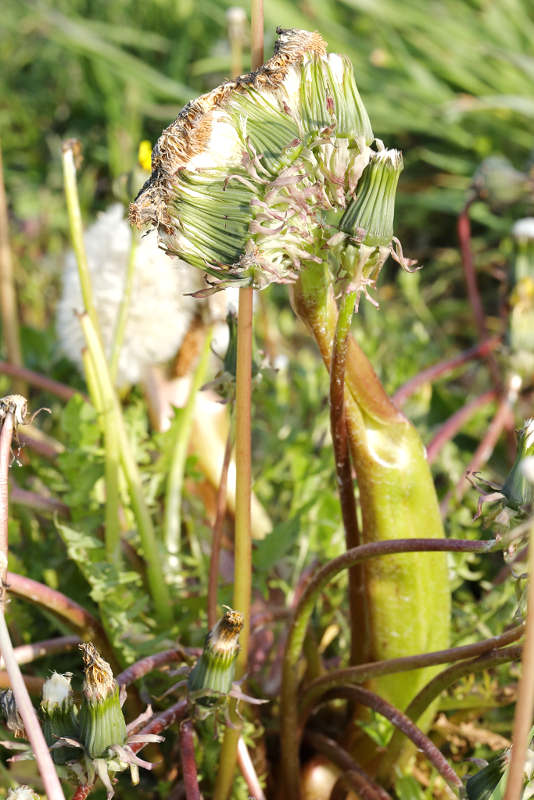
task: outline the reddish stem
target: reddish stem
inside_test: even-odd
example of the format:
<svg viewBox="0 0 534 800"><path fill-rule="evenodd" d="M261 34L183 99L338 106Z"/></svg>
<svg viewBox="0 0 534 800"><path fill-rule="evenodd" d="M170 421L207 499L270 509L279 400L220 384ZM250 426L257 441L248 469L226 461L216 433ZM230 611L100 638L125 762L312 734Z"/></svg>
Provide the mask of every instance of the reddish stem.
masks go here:
<svg viewBox="0 0 534 800"><path fill-rule="evenodd" d="M169 727L176 722L182 720L185 716L188 710L188 701L183 699L168 708L164 711L154 716L139 733L139 735L146 734L158 734L165 729ZM133 743L132 750L137 753L144 745L144 743Z"/></svg>
<svg viewBox="0 0 534 800"><path fill-rule="evenodd" d="M479 340L485 340L487 336L487 329L485 315L478 288L476 277L476 273L471 246L471 234L469 210L473 200L469 200L458 217L457 227L458 237L460 246L462 266L466 283L469 302L472 310L478 334ZM497 363L492 353L488 352L485 357L496 389L498 393L502 393L502 381Z"/></svg>
<svg viewBox="0 0 534 800"><path fill-rule="evenodd" d="M82 393L72 388L38 373L21 366L5 361L0 361L0 374L5 374L24 381L56 396L63 400L68 401L76 394L80 395L86 399Z"/></svg>
<svg viewBox="0 0 534 800"><path fill-rule="evenodd" d="M34 437L29 431L24 432L20 431L17 438L21 445L26 446L38 454L50 460L54 460L57 456L63 452L65 448L52 440L48 439Z"/></svg>
<svg viewBox="0 0 534 800"><path fill-rule="evenodd" d="M132 665L119 674L116 678L119 686L127 686L152 671L162 666L172 663L187 660L186 650L177 647L143 658Z"/></svg>
<svg viewBox="0 0 534 800"><path fill-rule="evenodd" d="M23 505L36 511L59 515L65 517L70 517L70 510L68 506L56 498L43 496L31 491L23 489L16 485L14 481L10 481L10 498L12 503L19 505Z"/></svg>
<svg viewBox="0 0 534 800"><path fill-rule="evenodd" d="M489 459L492 454L501 433L509 420L512 413L510 402L508 397L503 397L500 401L495 415L465 472L455 488L448 492L440 504L442 516L446 515L453 495L458 502L462 499L470 485L466 476L468 473L475 472L481 468Z"/></svg>
<svg viewBox="0 0 534 800"><path fill-rule="evenodd" d="M184 784L186 796L186 800L200 800L201 797L198 782L197 768L195 759L194 736L194 729L191 720L184 720L180 727L180 749Z"/></svg>
<svg viewBox="0 0 534 800"><path fill-rule="evenodd" d="M72 798L72 800L86 800L86 799L94 787L94 785L79 785L75 793Z"/></svg>
<svg viewBox="0 0 534 800"><path fill-rule="evenodd" d="M427 461L432 464L445 444L454 437L468 419L480 408L492 402L497 398L497 394L495 390L490 390L469 402L452 415L442 426L427 447Z"/></svg>
<svg viewBox="0 0 534 800"><path fill-rule="evenodd" d="M499 337L488 338L488 339L474 346L451 358L439 362L421 371L401 386L393 396L393 401L398 404L402 404L423 384L434 381L439 377L449 373L473 359L485 357L490 353L499 345L501 341Z"/></svg>
<svg viewBox="0 0 534 800"><path fill-rule="evenodd" d="M40 698L42 693L42 689L45 679L37 676L22 675L25 684L29 694ZM6 671L0 671L0 689L9 688L11 687L10 677Z"/></svg>
<svg viewBox="0 0 534 800"><path fill-rule="evenodd" d="M391 800L391 796L356 764L351 755L332 739L320 733L308 731L305 736L307 742L345 772L350 773L350 776L343 776L352 789L356 790L361 800Z"/></svg>
<svg viewBox="0 0 534 800"><path fill-rule="evenodd" d="M265 796L261 787L259 780L244 739L241 736L238 743L238 754L237 752L238 765L247 785L249 796L249 800L265 800Z"/></svg>
<svg viewBox="0 0 534 800"><path fill-rule="evenodd" d="M404 713L374 693L361 687L353 686L346 686L331 690L323 696L322 702L341 697L360 703L370 708L388 720L420 749L448 784L458 789L463 785L461 780L435 745Z"/></svg>
<svg viewBox="0 0 534 800"><path fill-rule="evenodd" d="M102 626L88 611L65 595L47 586L32 579L12 572L7 572L7 582L9 592L22 598L31 601L53 613L65 622L78 631L81 637L94 641L97 648L112 665L116 663Z"/></svg>

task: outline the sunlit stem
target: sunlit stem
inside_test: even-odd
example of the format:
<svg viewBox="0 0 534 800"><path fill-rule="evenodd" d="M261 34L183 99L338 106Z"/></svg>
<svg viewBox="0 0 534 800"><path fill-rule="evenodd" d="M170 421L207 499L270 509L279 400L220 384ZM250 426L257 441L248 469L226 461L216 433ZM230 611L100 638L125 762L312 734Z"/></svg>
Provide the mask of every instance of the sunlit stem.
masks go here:
<svg viewBox="0 0 534 800"><path fill-rule="evenodd" d="M136 256L138 245L138 235L135 229L132 228L132 235L125 283L114 332L109 367L112 383L115 384L117 376L120 355L124 340L135 272Z"/></svg>
<svg viewBox="0 0 534 800"><path fill-rule="evenodd" d="M164 538L169 557L169 566L173 572L177 571L179 564L181 525L181 510L184 476L187 453L193 422L194 410L198 392L205 381L206 373L209 361L212 330L208 329L198 364L194 374L186 404L173 424L172 458L166 491L164 527Z"/></svg>

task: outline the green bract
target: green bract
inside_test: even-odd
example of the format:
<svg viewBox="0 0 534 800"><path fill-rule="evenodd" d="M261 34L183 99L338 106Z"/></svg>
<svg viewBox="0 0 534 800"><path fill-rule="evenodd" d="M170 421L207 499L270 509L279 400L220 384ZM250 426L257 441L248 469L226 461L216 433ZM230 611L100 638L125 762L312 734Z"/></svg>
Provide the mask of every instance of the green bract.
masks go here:
<svg viewBox="0 0 534 800"><path fill-rule="evenodd" d="M100 655L92 643L80 644L83 654L85 676L83 686L84 701L79 716L81 739L86 752L90 758L100 758L106 754L110 747L124 745L127 737L126 725L120 704L119 689L109 665Z"/></svg>
<svg viewBox="0 0 534 800"><path fill-rule="evenodd" d="M234 678L235 670L235 663L239 650L239 635L243 626L243 616L238 612L228 608L222 617L208 634L206 640L202 654L190 673L188 680L188 689L190 693L196 693L198 702L208 704L216 699L209 694L225 695L230 692Z"/></svg>
<svg viewBox="0 0 534 800"><path fill-rule="evenodd" d="M337 272L339 258L351 287L360 290L373 283L391 248L394 197L402 160L398 151L372 150L371 145L374 139L368 115L359 95L350 62L342 56L326 53L326 45L318 34L298 30L280 31L273 57L256 72L228 82L188 104L158 140L152 156L153 174L130 208L130 220L138 226L156 225L162 247L212 276L209 291L229 285L263 287L269 284L294 282L305 264L334 258ZM355 253L353 237L364 225L368 239L362 247L372 246L362 263L360 239ZM363 172L363 199L358 183ZM370 192L374 199L365 199Z"/></svg>
<svg viewBox="0 0 534 800"><path fill-rule="evenodd" d="M41 714L43 722L43 731L48 746L53 748L51 752L54 762L59 765L65 764L67 760L78 757L74 748L62 747L54 747L62 737L76 739L79 734L79 728L77 722L77 710L74 704L71 686L71 675L53 672L50 678L44 682L41 704Z"/></svg>

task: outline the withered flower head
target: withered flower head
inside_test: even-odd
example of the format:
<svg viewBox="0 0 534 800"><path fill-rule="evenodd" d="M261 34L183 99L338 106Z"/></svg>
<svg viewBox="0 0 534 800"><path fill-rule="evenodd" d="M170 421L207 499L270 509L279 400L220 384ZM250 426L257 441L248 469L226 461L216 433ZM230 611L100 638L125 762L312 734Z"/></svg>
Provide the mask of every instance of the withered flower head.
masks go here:
<svg viewBox="0 0 534 800"><path fill-rule="evenodd" d="M46 680L43 686L42 697L40 708L43 722L43 730L47 744L52 748L52 756L55 763L59 765L77 757L76 751L68 747L59 747L59 739L63 738L72 739L77 739L79 735L79 727L77 721L77 709L74 702L71 684L72 675L53 672L50 678Z"/></svg>
<svg viewBox="0 0 534 800"><path fill-rule="evenodd" d="M235 663L239 650L239 637L244 621L243 616L240 612L227 608L222 617L207 635L203 652L199 660L189 675L188 684L189 691L202 693L203 691L226 695L231 690L235 672Z"/></svg>
<svg viewBox="0 0 534 800"><path fill-rule="evenodd" d="M357 90L350 61L339 55L326 53L326 45L318 33L280 29L273 57L256 71L227 82L188 104L159 138L152 155L153 173L130 208L130 221L139 227L156 226L163 248L211 275L219 288L228 284L264 287L272 282L292 282L306 262L323 260L342 213L352 201L360 177L374 151L370 148L373 138L369 118Z"/></svg>
<svg viewBox="0 0 534 800"><path fill-rule="evenodd" d="M17 708L14 694L11 689L0 690L0 710L5 721L7 727L13 734L17 738L27 738L23 722L20 716Z"/></svg>
<svg viewBox="0 0 534 800"><path fill-rule="evenodd" d="M126 741L126 725L120 704L119 687L115 680L110 666L101 656L92 643L83 643L78 646L81 650L84 667L84 680L83 684L84 702L80 711L80 729L82 741L88 755L92 758L101 758L113 746L122 746Z"/></svg>

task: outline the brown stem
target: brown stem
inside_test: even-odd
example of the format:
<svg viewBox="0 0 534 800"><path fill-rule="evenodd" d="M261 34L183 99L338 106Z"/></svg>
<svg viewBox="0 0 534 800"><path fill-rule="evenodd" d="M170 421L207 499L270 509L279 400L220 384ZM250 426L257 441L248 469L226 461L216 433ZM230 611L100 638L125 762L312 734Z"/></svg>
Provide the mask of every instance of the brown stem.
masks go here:
<svg viewBox="0 0 534 800"><path fill-rule="evenodd" d="M30 663L39 658L55 654L69 651L75 648L79 642L79 637L75 636L64 636L20 646L14 649L15 656L18 664L25 664ZM0 659L0 668L4 670L5 666Z"/></svg>
<svg viewBox="0 0 534 800"><path fill-rule="evenodd" d="M416 375L401 386L393 396L393 401L399 405L406 401L420 386L426 383L434 381L439 377L452 371L473 359L485 357L497 347L502 340L498 337L493 337L487 339L464 351L456 356L437 363L423 370Z"/></svg>
<svg viewBox="0 0 534 800"><path fill-rule="evenodd" d="M453 497L459 502L463 497L468 489L470 484L466 476L469 473L477 471L488 461L503 430L512 413L510 401L508 397L503 397L498 406L496 413L464 474L454 489L448 492L441 502L440 505L442 516L446 516L448 509Z"/></svg>
<svg viewBox="0 0 534 800"><path fill-rule="evenodd" d="M187 660L187 656L184 649L177 647L144 658L138 661L117 675L116 679L119 686L127 686L152 671L160 667L168 664Z"/></svg>
<svg viewBox="0 0 534 800"><path fill-rule="evenodd" d="M0 374L5 374L23 381L27 383L52 394L63 400L67 401L77 394L87 399L81 392L29 369L8 361L0 361Z"/></svg>
<svg viewBox="0 0 534 800"><path fill-rule="evenodd" d="M305 737L307 742L317 751L328 758L331 762L343 770L345 774L343 778L362 800L391 800L391 796L356 764L351 755L332 739L317 732L307 731Z"/></svg>
<svg viewBox="0 0 534 800"><path fill-rule="evenodd" d="M429 738L416 726L408 716L374 693L361 687L351 686L345 686L331 690L323 696L322 702L326 702L331 699L342 697L365 705L387 719L420 749L448 784L458 789L462 787L462 782L442 754Z"/></svg>
<svg viewBox="0 0 534 800"><path fill-rule="evenodd" d="M340 685L350 683L361 683L378 675L385 675L430 666L458 661L479 656L516 641L524 634L525 626L521 624L510 629L503 634L472 644L419 655L401 657L384 661L358 665L346 669L336 670L318 678L307 685L301 695L301 721L302 725L319 697L328 690Z"/></svg>
<svg viewBox="0 0 534 800"><path fill-rule="evenodd" d="M233 426L231 422L227 438L216 500L216 510L213 528L212 543L207 597L208 597L208 627L211 631L217 621L217 591L219 575L220 555L223 525L226 509L227 484L228 472L232 454L233 438Z"/></svg>
<svg viewBox="0 0 534 800"><path fill-rule="evenodd" d="M56 498L44 496L28 490L18 487L12 479L10 482L10 498L12 503L18 505L22 505L39 512L43 512L51 514L58 514L64 517L70 517L70 510L68 506Z"/></svg>
<svg viewBox="0 0 534 800"><path fill-rule="evenodd" d="M330 418L336 474L345 534L346 549L350 550L362 543L358 526L355 495L349 451L345 410L345 375L348 338L355 300L355 293L344 297L341 302L332 350L330 374ZM351 636L350 663L355 665L365 659L367 635L360 629L367 624L367 615L364 588L365 584L364 569L363 565L356 565L349 570L348 590L349 598L349 612Z"/></svg>
<svg viewBox="0 0 534 800"><path fill-rule="evenodd" d="M17 662L5 617L6 581L8 558L8 473L11 455L11 446L15 423L15 412L12 397L10 405L4 405L4 414L0 435L0 653L6 666L17 709L22 719L27 737L29 741L49 800L65 800L60 782L34 708Z"/></svg>
<svg viewBox="0 0 534 800"><path fill-rule="evenodd" d="M473 674L489 669L500 664L516 660L521 657L522 647L518 645L490 652L475 659L461 662L445 669L424 686L422 690L418 693L405 710L405 715L415 722L443 691L466 675ZM395 763L403 743L403 736L395 731L389 744L387 753L380 768L381 774L386 775L390 772L391 766Z"/></svg>
<svg viewBox="0 0 534 800"><path fill-rule="evenodd" d="M469 302L473 313L479 339L484 341L487 337L486 319L477 284L475 266L471 246L471 234L469 210L473 200L469 200L458 217L457 227L458 237L460 246L462 267L466 284ZM502 393L502 383L499 369L493 353L491 351L486 354L486 359L496 391Z"/></svg>
<svg viewBox="0 0 534 800"><path fill-rule="evenodd" d="M103 628L95 617L91 615L88 611L65 595L51 588L28 577L9 572L7 576L8 592L35 603L51 612L57 616L71 627L78 631L82 638L93 640L97 648L112 665L116 663Z"/></svg>
<svg viewBox="0 0 534 800"><path fill-rule="evenodd" d="M3 173L2 151L0 146L0 293L2 329L8 359L20 367L23 363L19 332L19 324L15 284L9 237L8 212ZM23 380L19 376L14 385L15 392L26 395L27 391Z"/></svg>
<svg viewBox="0 0 534 800"><path fill-rule="evenodd" d="M45 679L40 677L27 675L22 675L25 684L29 694L40 698L42 693L42 689ZM6 671L0 671L0 689L9 688L11 687L10 677Z"/></svg>
<svg viewBox="0 0 534 800"><path fill-rule="evenodd" d="M200 800L201 797L198 782L197 768L195 759L194 736L194 728L191 720L184 720L180 726L180 749L184 784L186 796L186 800Z"/></svg>
<svg viewBox="0 0 534 800"><path fill-rule="evenodd" d="M511 758L504 800L517 800L521 797L524 780L524 769L529 739L529 733L532 723L534 699L534 521L531 526L529 542L527 603L526 632L522 658L521 671L514 717Z"/></svg>
<svg viewBox="0 0 534 800"><path fill-rule="evenodd" d="M47 459L53 460L65 450L64 446L50 437L41 436L37 436L29 425L25 431L19 431L17 437L20 444L29 448L33 451Z"/></svg>
<svg viewBox="0 0 534 800"><path fill-rule="evenodd" d="M140 731L138 735L149 734L158 734L176 722L182 720L185 716L188 710L188 701L183 699L168 708L164 711L154 716ZM131 749L135 752L139 751L144 745L144 743L133 743Z"/></svg>
<svg viewBox="0 0 534 800"><path fill-rule="evenodd" d="M492 402L497 398L497 394L495 390L490 390L469 402L452 415L442 426L427 447L427 461L432 464L445 444L454 437L464 424L479 408Z"/></svg>

